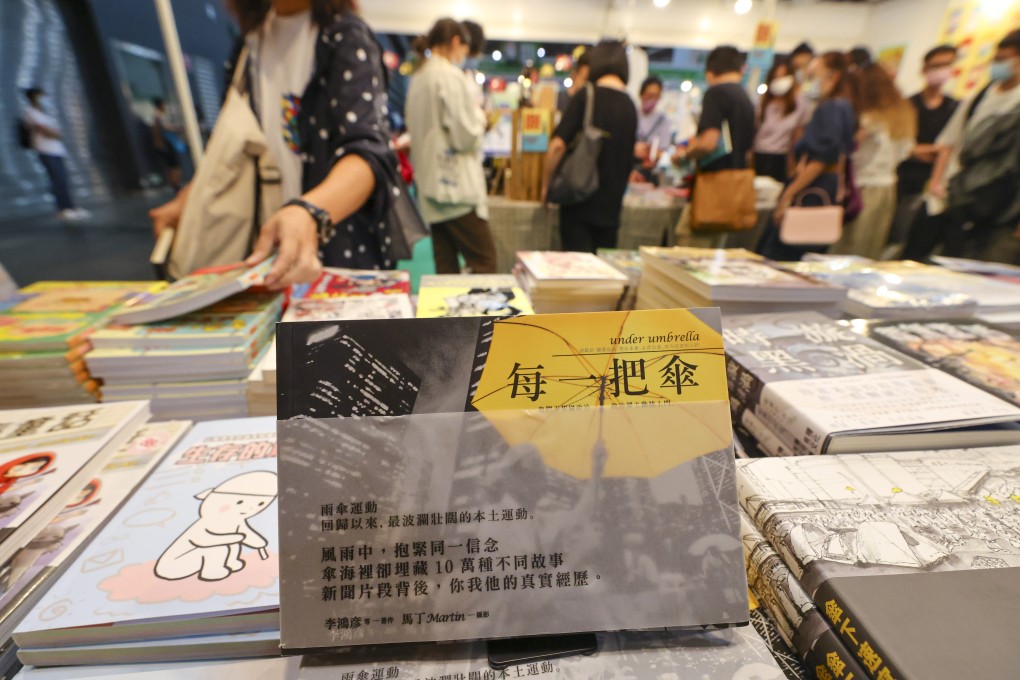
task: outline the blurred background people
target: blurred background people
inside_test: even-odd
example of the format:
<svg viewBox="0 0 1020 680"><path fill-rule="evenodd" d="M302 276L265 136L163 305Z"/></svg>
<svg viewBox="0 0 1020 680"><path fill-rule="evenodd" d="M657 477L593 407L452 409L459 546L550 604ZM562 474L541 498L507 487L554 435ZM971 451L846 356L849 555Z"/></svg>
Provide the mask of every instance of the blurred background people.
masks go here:
<svg viewBox="0 0 1020 680"><path fill-rule="evenodd" d="M21 124L25 126L29 132L29 146L37 155L47 174L60 219L71 221L89 218L90 214L84 209L76 208L72 195L66 165L67 150L62 140L62 135L57 119L45 111L42 103L46 93L39 87L28 88L25 93L28 103L22 114Z"/></svg>
<svg viewBox="0 0 1020 680"><path fill-rule="evenodd" d="M637 142L635 149L636 172L640 181L652 181L653 176L652 172L661 154L671 146L673 135L673 125L669 116L659 108L663 90L663 81L657 76L652 75L645 79L640 88L640 109L638 113Z"/></svg>
<svg viewBox="0 0 1020 680"><path fill-rule="evenodd" d="M955 111L959 102L943 92L953 76L953 68L958 50L952 45L940 45L931 49L924 57L922 71L925 82L924 88L908 100L917 113L917 133L916 142L908 158L901 163L898 169L897 200L897 211L890 237L890 244L904 244L910 224L920 209L924 191L931 176L938 153L938 147L935 142ZM901 248L893 246L885 255L894 256Z"/></svg>
<svg viewBox="0 0 1020 680"><path fill-rule="evenodd" d="M805 127L810 119L810 108L800 95L800 87L788 63L778 59L769 71L767 78L767 90L758 103L758 125L754 149L754 164L757 175L770 177L783 184L787 182L792 156L792 150L798 131Z"/></svg>
<svg viewBox="0 0 1020 680"><path fill-rule="evenodd" d="M857 148L853 155L853 169L856 182L861 194L862 210L855 220L845 225L842 239L832 249L833 254L851 254L873 259L882 257L896 211L897 168L914 147L917 133L917 115L912 105L903 98L885 69L877 64L865 62L860 54L856 69L857 110L859 118L859 129L856 136Z"/></svg>
<svg viewBox="0 0 1020 680"><path fill-rule="evenodd" d="M406 101L406 120L411 139L411 157L415 172L422 212L431 227L436 271L440 274L460 273L460 256L470 273L493 273L496 269L496 250L488 219L486 182L479 154L486 129L486 118L461 69L471 49L471 37L464 25L452 19L446 18L438 20L424 39L430 56L412 78Z"/></svg>
<svg viewBox="0 0 1020 680"><path fill-rule="evenodd" d="M815 56L815 52L811 45L807 42L802 42L793 49L789 56L789 66L792 73L798 82L802 84L808 80L808 68Z"/></svg>
<svg viewBox="0 0 1020 680"><path fill-rule="evenodd" d="M772 219L764 233L758 247L758 253L778 261L799 261L806 252L825 252L828 246L807 247L787 245L780 240L779 229L786 210L797 201L801 206L837 205L841 202L840 185L845 185L845 160L854 151L854 137L857 125L852 99L853 93L848 61L844 53L828 52L811 61L803 87L803 94L817 104L802 138L794 146L794 156L797 164L791 179L780 197ZM807 189L820 189L825 198L814 192L800 196Z"/></svg>
<svg viewBox="0 0 1020 680"><path fill-rule="evenodd" d="M603 41L589 51L590 82L594 84L593 126L605 133L598 161L599 188L595 195L580 204L560 207L560 229L562 250L594 253L598 248L616 248L620 224L620 217L633 159L637 132L637 110L626 88L629 77L629 66L625 44L618 41ZM577 135L583 131L585 110L588 100L588 90L582 87L570 100L566 111L552 138L547 155L543 199L547 193L550 178Z"/></svg>
<svg viewBox="0 0 1020 680"><path fill-rule="evenodd" d="M561 90L558 97L557 108L560 114L565 112L571 97L583 89L589 81L590 67L590 59L589 50L585 50L578 57L574 63L570 78L570 85Z"/></svg>
<svg viewBox="0 0 1020 680"><path fill-rule="evenodd" d="M166 104L164 100L156 97L153 101L154 110L151 128L153 143L159 157L166 169L168 183L174 191L179 191L182 186L182 174L180 154L186 151L179 135L181 131L180 127L173 124L168 117Z"/></svg>

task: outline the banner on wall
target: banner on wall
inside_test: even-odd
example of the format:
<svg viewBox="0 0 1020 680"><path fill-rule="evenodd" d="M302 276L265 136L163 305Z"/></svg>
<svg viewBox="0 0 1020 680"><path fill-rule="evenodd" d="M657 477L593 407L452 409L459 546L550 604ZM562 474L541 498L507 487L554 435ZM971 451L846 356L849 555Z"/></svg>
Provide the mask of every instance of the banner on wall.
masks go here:
<svg viewBox="0 0 1020 680"><path fill-rule="evenodd" d="M992 2L985 0L953 0L946 11L940 36L940 42L956 45L959 51L955 73L956 77L953 94L961 99L973 94L988 82L988 65L995 53L997 44L1008 31L1020 24L1020 0L999 0Z"/></svg>
<svg viewBox="0 0 1020 680"><path fill-rule="evenodd" d="M884 47L878 52L877 59L877 63L885 69L892 79L896 80L907 48L906 44Z"/></svg>
<svg viewBox="0 0 1020 680"><path fill-rule="evenodd" d="M774 21L761 21L756 26L752 50L748 54L744 79L744 86L752 96L759 86L764 83L775 57L774 47L779 24Z"/></svg>

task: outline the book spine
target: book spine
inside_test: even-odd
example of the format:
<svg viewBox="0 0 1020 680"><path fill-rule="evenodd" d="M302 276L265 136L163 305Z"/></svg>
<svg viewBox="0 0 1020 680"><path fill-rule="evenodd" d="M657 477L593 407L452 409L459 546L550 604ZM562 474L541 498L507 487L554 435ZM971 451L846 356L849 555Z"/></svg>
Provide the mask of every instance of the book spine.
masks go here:
<svg viewBox="0 0 1020 680"><path fill-rule="evenodd" d="M289 361L293 353L292 348L293 340L292 333L294 324L276 323L277 341L276 347L277 357L277 420L289 419L293 414L293 383L294 367Z"/></svg>
<svg viewBox="0 0 1020 680"><path fill-rule="evenodd" d="M887 680L891 678L905 678L904 674L889 661L890 657L880 643L869 631L862 621L839 594L831 579L826 579L817 589L813 598L820 612L845 647L859 665L868 678L875 680Z"/></svg>
<svg viewBox="0 0 1020 680"><path fill-rule="evenodd" d="M860 662L851 652L817 609L813 609L805 618L800 629L802 635L812 630L822 630L802 655L801 659L810 677L826 680L830 678L842 680L865 680L869 677Z"/></svg>

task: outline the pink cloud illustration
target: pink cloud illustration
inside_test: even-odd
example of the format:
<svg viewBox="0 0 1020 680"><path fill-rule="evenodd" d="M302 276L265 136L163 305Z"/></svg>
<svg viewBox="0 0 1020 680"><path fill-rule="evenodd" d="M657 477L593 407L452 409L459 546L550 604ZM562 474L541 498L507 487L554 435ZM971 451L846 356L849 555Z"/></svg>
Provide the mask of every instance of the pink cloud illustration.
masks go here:
<svg viewBox="0 0 1020 680"><path fill-rule="evenodd" d="M116 573L100 582L99 588L106 592L109 600L115 602L135 601L140 604L156 604L178 600L185 602L201 602L216 596L239 596L251 589L264 589L272 587L278 579L278 556L273 553L268 553L268 559L259 559L257 553L253 552L244 556L246 564L244 568L219 581L201 581L197 575L178 580L167 580L157 577L154 570L156 562L152 561L125 566Z"/></svg>

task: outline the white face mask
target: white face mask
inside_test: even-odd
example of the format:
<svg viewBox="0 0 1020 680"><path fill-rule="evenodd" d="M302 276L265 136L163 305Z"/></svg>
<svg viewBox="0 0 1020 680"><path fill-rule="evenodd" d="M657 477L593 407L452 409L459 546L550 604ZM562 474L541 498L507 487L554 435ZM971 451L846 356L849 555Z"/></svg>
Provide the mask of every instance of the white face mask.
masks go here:
<svg viewBox="0 0 1020 680"><path fill-rule="evenodd" d="M791 74L783 77L775 78L769 85L768 92L773 95L782 97L789 93L793 87L795 79Z"/></svg>

